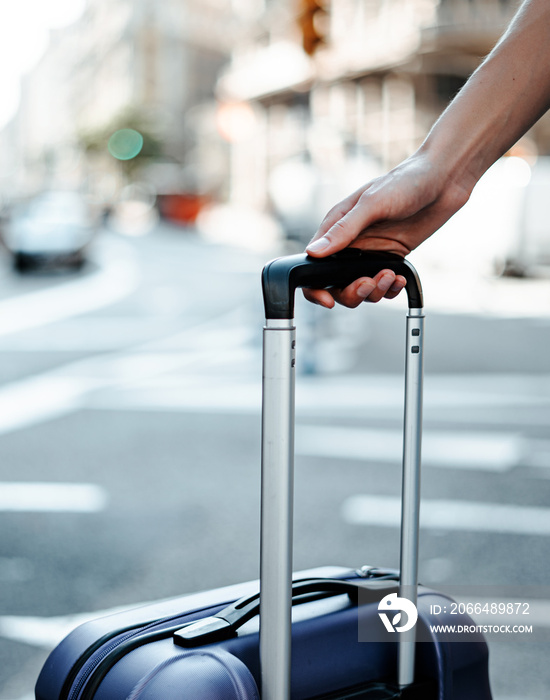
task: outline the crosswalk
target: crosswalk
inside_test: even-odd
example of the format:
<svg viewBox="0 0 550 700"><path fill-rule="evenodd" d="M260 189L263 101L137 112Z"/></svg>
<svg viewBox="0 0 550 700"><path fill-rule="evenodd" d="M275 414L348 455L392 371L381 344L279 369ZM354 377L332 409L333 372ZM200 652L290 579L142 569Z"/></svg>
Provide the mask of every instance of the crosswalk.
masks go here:
<svg viewBox="0 0 550 700"><path fill-rule="evenodd" d="M74 483L20 482L1 482L0 487L0 512L22 513L27 512L62 513L92 513L100 511L106 507L108 499L105 490L94 484Z"/></svg>
<svg viewBox="0 0 550 700"><path fill-rule="evenodd" d="M431 499L427 498L422 500L420 525L422 530L433 530L449 532L456 531L542 536L550 536L550 508L509 504L500 504L483 501L474 501L443 499ZM342 506L341 511L344 521L350 524L374 527L399 527L401 519L401 498L381 495L355 495L346 499Z"/></svg>
<svg viewBox="0 0 550 700"><path fill-rule="evenodd" d="M152 411L207 411L251 414L259 412L261 404L260 349L247 324L239 324L239 313L233 312L221 323L205 323L195 332L174 334L115 352L87 357L0 387L0 435L85 409ZM550 377L544 376L463 374L458 378L452 375L427 376L424 401L425 429L423 443L423 463L430 467L503 473L527 467L544 479L550 471L550 439L532 435L532 427L545 426L550 415ZM296 437L296 454L332 459L398 464L401 458L402 377L391 375L342 375L298 376L296 395L298 426Z"/></svg>
<svg viewBox="0 0 550 700"><path fill-rule="evenodd" d="M111 239L98 246L98 266L95 273L48 288L4 299L0 305L0 338L54 323L105 307L125 297L137 288L139 281L139 269L130 248L121 242Z"/></svg>
<svg viewBox="0 0 550 700"><path fill-rule="evenodd" d="M139 271L130 257L121 265L117 255L109 255L110 262L81 286L52 290L50 294L6 301L0 314L0 351L10 354L60 353L55 367L0 386L0 436L26 430L81 412L165 412L259 417L261 405L261 318L252 320L250 303L206 320L190 315L182 325L185 309L193 307L193 300L184 297L164 315L80 315L122 298L137 286ZM534 491L550 476L550 376L526 372L426 376L424 408L423 466L437 479L519 479ZM336 466L341 474L362 469L400 474L403 377L392 374L302 373L298 365L296 395L296 454L320 470ZM429 533L476 533L489 537L516 535L539 538L550 535L550 508L540 503L528 505L512 491L508 502L493 502L490 492L472 492L472 500L435 488L422 506L422 529ZM93 483L46 483L6 481L0 485L0 513L48 512L99 513L109 508L110 493ZM388 494L382 485L375 494L362 491L342 496L337 516L347 529L398 528L401 513L397 487ZM46 650L81 618L71 616L48 618L21 615L0 616L0 637ZM428 561L441 572L449 562L442 556ZM82 359L63 361L66 353L86 354Z"/></svg>
<svg viewBox="0 0 550 700"><path fill-rule="evenodd" d="M521 463L525 450L524 439L519 435L504 434L494 431L465 431L460 429L455 431L443 430L430 430L425 432L422 443L422 461L425 466L495 472L506 472ZM323 458L333 458L383 464L399 464L402 456L402 432L397 429L368 429L341 427L304 425L299 428L296 437L296 453Z"/></svg>

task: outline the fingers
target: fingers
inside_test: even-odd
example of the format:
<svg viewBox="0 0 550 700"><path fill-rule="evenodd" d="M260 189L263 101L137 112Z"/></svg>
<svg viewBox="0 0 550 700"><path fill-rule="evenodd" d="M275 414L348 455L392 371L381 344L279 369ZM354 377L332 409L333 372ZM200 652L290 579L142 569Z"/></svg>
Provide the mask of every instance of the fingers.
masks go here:
<svg viewBox="0 0 550 700"><path fill-rule="evenodd" d="M375 303L380 301L383 297L391 299L396 297L406 284L405 278L401 276L396 276L394 272L390 270L382 270L373 278L362 278L356 281L341 291L334 291L334 299L339 303L350 308L355 308L364 301Z"/></svg>
<svg viewBox="0 0 550 700"><path fill-rule="evenodd" d="M331 293L326 290L320 290L304 289L303 292L305 298L309 301L313 303L324 307L329 309L335 307L335 301Z"/></svg>
<svg viewBox="0 0 550 700"><path fill-rule="evenodd" d="M304 290L304 296L309 301L328 308L333 308L335 301L349 308L355 308L365 301L376 303L383 298L392 299L396 297L406 285L406 279L390 270L382 270L373 278L361 278L357 280L343 290Z"/></svg>
<svg viewBox="0 0 550 700"><path fill-rule="evenodd" d="M383 297L390 300L398 296L399 294L406 285L406 279L400 276L397 276L395 281L388 291Z"/></svg>

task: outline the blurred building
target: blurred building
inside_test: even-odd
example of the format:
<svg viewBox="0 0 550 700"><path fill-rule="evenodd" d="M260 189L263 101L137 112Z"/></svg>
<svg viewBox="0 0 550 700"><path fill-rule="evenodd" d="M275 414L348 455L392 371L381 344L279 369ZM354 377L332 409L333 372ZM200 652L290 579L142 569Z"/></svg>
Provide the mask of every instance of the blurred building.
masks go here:
<svg viewBox="0 0 550 700"><path fill-rule="evenodd" d="M257 207L274 206L285 219L284 198L302 197L304 210L309 197L310 214L301 211L302 224L316 220L338 196L365 182L372 172L393 166L415 149L444 107L499 38L519 4L513 0L281 0L266 2L263 13L248 28L248 35L233 52L231 65L219 79L219 94L222 112L232 110L235 120L228 136L233 145L233 172L232 195L239 203ZM546 119L533 130L541 152L550 152L550 130ZM238 117L246 127L240 128Z"/></svg>
<svg viewBox="0 0 550 700"><path fill-rule="evenodd" d="M356 186L409 155L422 140L435 119L498 38L516 9L516 0L162 0L88 0L84 14L73 26L52 32L48 50L23 82L20 109L14 121L0 133L0 185L3 193L87 182L89 189L105 197L124 184L125 172L105 149L84 153L88 134L110 128L128 112L137 115L161 143L161 157L138 176L147 179L159 192L186 191L208 192L243 209L275 213L289 236L308 237L329 206ZM533 130L533 141L541 154L550 153L550 122L546 117Z"/></svg>
<svg viewBox="0 0 550 700"><path fill-rule="evenodd" d="M12 159L19 166L8 177L20 189L35 189L55 182L68 183L81 181L83 177L102 178L111 168L116 175L116 165L106 154L89 162L82 158L82 138L87 134L107 128L126 112L139 115L162 144L166 160L176 166L175 173L193 160L196 144L193 111L198 105L213 101L215 81L231 50L233 33L239 29L228 0L88 0L84 15L75 24L51 33L49 48L35 67L23 80L20 110L9 128Z"/></svg>

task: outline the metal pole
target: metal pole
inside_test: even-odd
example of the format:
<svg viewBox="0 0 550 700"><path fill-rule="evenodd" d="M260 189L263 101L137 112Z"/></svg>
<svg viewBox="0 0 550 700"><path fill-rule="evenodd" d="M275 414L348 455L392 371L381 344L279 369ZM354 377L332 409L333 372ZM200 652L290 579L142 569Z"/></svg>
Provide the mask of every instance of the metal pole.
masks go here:
<svg viewBox="0 0 550 700"><path fill-rule="evenodd" d="M262 700L290 700L292 581L293 491L294 444L295 330L293 320L267 320L264 330L262 422L261 546L260 561L260 638L261 694Z"/></svg>
<svg viewBox="0 0 550 700"><path fill-rule="evenodd" d="M405 374L405 399L402 496L400 596L408 599L416 605L417 601L419 534L421 448L422 420L423 348L424 324L423 309L409 309L407 321L406 361ZM416 631L414 627L409 631L401 633L399 637L399 653L398 682L401 687L409 685L414 681L415 649Z"/></svg>

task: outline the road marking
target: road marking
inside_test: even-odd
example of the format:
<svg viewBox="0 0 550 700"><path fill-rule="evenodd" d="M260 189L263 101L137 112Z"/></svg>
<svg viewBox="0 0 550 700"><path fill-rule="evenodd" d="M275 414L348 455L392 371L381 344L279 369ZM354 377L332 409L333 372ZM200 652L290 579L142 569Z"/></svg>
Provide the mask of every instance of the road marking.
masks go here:
<svg viewBox="0 0 550 700"><path fill-rule="evenodd" d="M125 297L137 288L139 280L138 267L130 247L119 242L103 241L98 250L99 271L81 278L51 288L25 294L4 300L0 303L0 336L4 336L62 320L72 316L78 316L111 304ZM125 250L124 257L119 252L123 244Z"/></svg>
<svg viewBox="0 0 550 700"><path fill-rule="evenodd" d="M550 406L550 374L535 375L512 373L486 374L433 374L426 376L424 390L424 406L439 409L447 408L458 409L481 407L495 409L502 406L520 408L527 406ZM339 408L367 408L370 416L383 409L394 409L402 412L404 392L404 382L402 376L393 374L349 374L344 375L301 377L297 380L296 399L318 406L319 410L325 412L329 406L328 401Z"/></svg>
<svg viewBox="0 0 550 700"><path fill-rule="evenodd" d="M519 436L495 432L466 432L458 431L424 431L422 443L422 458L423 464L436 467L442 467L503 472L510 470L520 462L523 454L523 440ZM360 460L364 462L401 463L402 457L402 431L387 429L364 429L324 426L300 426L296 432L296 452L303 455Z"/></svg>
<svg viewBox="0 0 550 700"><path fill-rule="evenodd" d="M119 351L149 340L155 337L164 338L167 334L172 333L178 324L176 320L164 317L157 319L149 317L143 318L128 316L107 316L102 315L67 319L56 324L54 333L50 327L41 327L12 335L1 340L1 352L34 353L59 352L77 352L89 354L96 352Z"/></svg>
<svg viewBox="0 0 550 700"><path fill-rule="evenodd" d="M134 408L152 410L156 407L155 396L157 387L168 385L168 394L173 393L173 386L178 385L186 408L204 407L209 410L219 405L218 397L212 405L212 396L205 385L213 379L197 379L195 373L206 367L210 370L231 360L248 356L241 350L229 348L222 356L217 349L170 352L142 352L138 350L101 357L94 357L72 363L46 373L0 387L0 434L28 427L49 420L61 417L86 407L122 410ZM248 392L239 384L239 390L235 392L232 386L224 392L225 404L229 411L240 410L240 404L235 408L232 404L244 393L245 404L249 405ZM97 404L93 393L106 389L109 398L102 397ZM255 384L254 399L259 410L261 396L258 384ZM177 372L185 377L184 388L178 383ZM138 399L144 395L145 405L140 405ZM163 375L169 375L170 379L163 383ZM182 409L179 398L176 406L178 410ZM162 405L163 411L170 407Z"/></svg>
<svg viewBox="0 0 550 700"><path fill-rule="evenodd" d="M53 617L25 616L0 616L0 637L46 649L52 649L77 627L85 622L128 609L128 605L110 610L91 613Z"/></svg>
<svg viewBox="0 0 550 700"><path fill-rule="evenodd" d="M546 508L451 500L434 500L424 499L422 502L420 520L421 528L432 530L464 531L532 535L550 535L550 509ZM345 500L342 506L341 513L345 522L355 525L386 527L399 527L401 520L401 499L397 497L385 496L355 495Z"/></svg>
<svg viewBox="0 0 550 700"><path fill-rule="evenodd" d="M158 383L152 382L102 397L93 407L115 410L174 410L209 409L243 414L259 412L261 403L260 354L257 348L242 346L224 354L204 348L205 356L191 382L188 375L175 376L169 384L162 376ZM425 391L424 412L426 419L435 424L452 422L453 425L490 425L547 426L550 409L550 383L547 376L538 376L538 383L533 383L528 375L499 375L497 381L487 375L460 375L460 382L451 376L430 377L429 388ZM346 416L361 417L365 422L382 419L393 425L402 418L403 406L403 377L362 375L298 377L296 391L296 409L298 419L306 415L310 421L318 417ZM238 370L213 377L211 369L223 365L231 365ZM235 381L235 371L240 375Z"/></svg>
<svg viewBox="0 0 550 700"><path fill-rule="evenodd" d="M82 407L82 401L85 394L93 387L97 386L97 382L85 377L65 376L52 372L10 384L0 389L0 434L19 429L68 414Z"/></svg>
<svg viewBox="0 0 550 700"><path fill-rule="evenodd" d="M0 387L0 434L27 427L48 420L57 418L94 404L93 394L99 390L109 390L111 396L126 395L128 388L135 389L149 397L150 388L155 389L158 383L162 386L162 375L171 375L170 384L174 384L182 376L194 386L190 390L191 396L195 396L195 386L199 395L204 394L204 381L212 381L207 377L215 367L251 362L250 353L245 346L249 339L249 331L241 326L234 328L231 321L239 309L233 309L219 318L210 320L182 333L178 333L158 341L150 341L134 348L105 356L94 356ZM217 343L209 342L213 327L218 326L225 321L229 328L227 334L217 330ZM197 388L197 371L204 373ZM124 397L121 406L115 403L115 410L124 407ZM260 394L258 390L256 406L260 406ZM219 352L220 345L225 348L224 353ZM226 401L231 404L232 393ZM146 398L148 408L151 401Z"/></svg>
<svg viewBox="0 0 550 700"><path fill-rule="evenodd" d="M180 597L140 602L98 611L51 617L6 615L0 617L0 637L51 650L68 634L80 625L92 620L130 611L136 611L130 617L134 623L140 621L146 623L153 619L178 615L183 610L198 610L207 608L224 600L228 601L250 596L258 590L259 581L254 580L246 582L228 585L217 589L185 594ZM334 566L323 566L306 570L296 571L293 575L295 579L314 578L334 578L346 572L346 568Z"/></svg>
<svg viewBox="0 0 550 700"><path fill-rule="evenodd" d="M105 490L96 485L88 484L26 482L0 482L0 512L48 512L89 513L98 512L106 508L108 498Z"/></svg>
<svg viewBox="0 0 550 700"><path fill-rule="evenodd" d="M128 385L133 386L145 383L158 375L177 371L195 361L199 364L205 355L200 353L168 352L135 352L119 353L106 357L94 357L72 363L46 373L6 385L0 388L0 434L31 426L35 424L67 415L86 406L91 393L98 390L108 388L124 389Z"/></svg>

